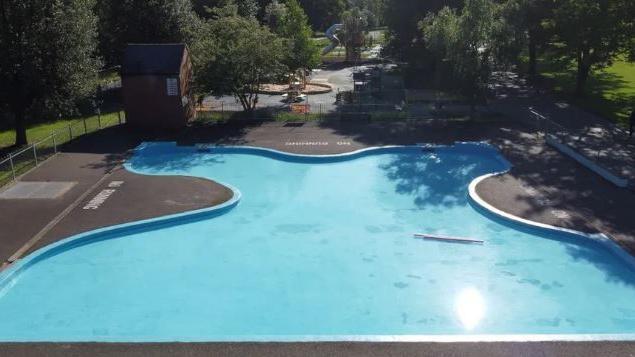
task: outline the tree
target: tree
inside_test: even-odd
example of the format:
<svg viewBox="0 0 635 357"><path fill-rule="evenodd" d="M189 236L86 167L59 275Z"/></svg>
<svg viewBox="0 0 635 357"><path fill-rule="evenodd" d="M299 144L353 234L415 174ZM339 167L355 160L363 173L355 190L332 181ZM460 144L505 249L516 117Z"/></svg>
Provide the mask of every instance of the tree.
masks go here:
<svg viewBox="0 0 635 357"><path fill-rule="evenodd" d="M442 84L440 80L438 85L444 85L450 89L457 90L471 99L472 103L483 91L489 79L492 66L493 39L496 28L496 5L490 0L466 0L464 7L460 13L448 7L444 8L436 14L429 14L420 24L427 48L436 59L436 70L439 77L444 79Z"/></svg>
<svg viewBox="0 0 635 357"><path fill-rule="evenodd" d="M192 0L193 9L198 16L205 19L210 18L212 13L211 9L227 6L230 2L227 0Z"/></svg>
<svg viewBox="0 0 635 357"><path fill-rule="evenodd" d="M299 0L309 19L311 25L313 29L324 31L331 26L342 21L342 14L347 8L346 0Z"/></svg>
<svg viewBox="0 0 635 357"><path fill-rule="evenodd" d="M368 25L368 21L362 9L355 7L343 13L343 41L346 51L346 60L350 62L361 60L361 49L364 44L365 39L364 34Z"/></svg>
<svg viewBox="0 0 635 357"><path fill-rule="evenodd" d="M1 0L0 5L0 92L0 107L6 106L14 118L17 145L27 144L26 130L27 122L36 113L45 110L61 112L70 112L78 100L93 94L96 83L96 76L101 63L95 56L97 40L97 20L92 11L94 4L93 0Z"/></svg>
<svg viewBox="0 0 635 357"><path fill-rule="evenodd" d="M383 16L384 12L385 0L348 0L349 8L356 8L360 9L367 21L369 27L374 28L383 25Z"/></svg>
<svg viewBox="0 0 635 357"><path fill-rule="evenodd" d="M420 52L425 48L422 43L422 34L419 28L419 22L429 14L435 14L445 6L455 9L459 7L464 2L460 0L385 0L383 20L388 28L387 34L388 42L385 51L397 59L408 61L414 63L420 60L425 54Z"/></svg>
<svg viewBox="0 0 635 357"><path fill-rule="evenodd" d="M192 32L196 25L198 19L194 11L190 0L98 0L97 11L99 18L99 34L100 52L109 65L120 64L125 46L129 43L151 43L188 42Z"/></svg>
<svg viewBox="0 0 635 357"><path fill-rule="evenodd" d="M281 40L267 28L260 25L256 19L242 17L235 14L208 21L201 27L192 47L194 59L197 89L201 92L217 95L234 95L241 103L245 111L253 112L258 102L258 93L262 84L274 81L280 78L286 69L281 64L284 47Z"/></svg>
<svg viewBox="0 0 635 357"><path fill-rule="evenodd" d="M260 8L258 2L255 0L241 0L236 2L238 7L238 13L240 16L247 17L256 18L259 12Z"/></svg>
<svg viewBox="0 0 635 357"><path fill-rule="evenodd" d="M633 36L633 23L634 19L632 0L559 0L554 13L555 31L556 41L563 45L559 50L562 55L575 61L577 69L576 84L576 95L582 95L591 70L608 66L616 56L625 51Z"/></svg>
<svg viewBox="0 0 635 357"><path fill-rule="evenodd" d="M287 50L283 59L283 63L287 66L289 70L294 72L301 69L313 69L319 64L320 58L320 52L318 47L312 42L312 31L306 14L297 0L285 0L285 6L286 10L280 20L280 24L275 31L283 38L287 45Z"/></svg>
<svg viewBox="0 0 635 357"><path fill-rule="evenodd" d="M533 78L537 75L537 58L539 50L546 48L552 35L551 23L553 22L553 15L554 7L556 3L552 0L509 0L501 5L502 16L508 30L504 37L498 39L519 46L526 46L528 57L528 75Z"/></svg>
<svg viewBox="0 0 635 357"><path fill-rule="evenodd" d="M277 33L281 32L281 27L286 16L288 12L287 6L277 0L273 0L265 9L264 21L269 27L273 31Z"/></svg>
<svg viewBox="0 0 635 357"><path fill-rule="evenodd" d="M238 14L244 17L256 17L262 21L266 21L266 9L273 0L192 0L193 6L195 11L201 18L208 19L214 17L213 11L209 10L216 8L224 8L228 6L234 6Z"/></svg>

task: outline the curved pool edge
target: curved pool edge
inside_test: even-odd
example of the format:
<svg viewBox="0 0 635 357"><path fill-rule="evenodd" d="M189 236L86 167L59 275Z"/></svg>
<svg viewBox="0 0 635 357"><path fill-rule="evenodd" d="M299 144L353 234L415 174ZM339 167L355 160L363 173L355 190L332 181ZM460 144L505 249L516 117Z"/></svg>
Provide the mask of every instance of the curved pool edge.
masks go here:
<svg viewBox="0 0 635 357"><path fill-rule="evenodd" d="M230 199L222 203L210 207L142 220L104 227L71 236L36 250L15 262L3 271L0 271L0 298L5 288L12 286L12 282L25 270L34 264L47 258L84 245L96 242L120 238L136 232L148 232L164 226L174 226L198 221L224 214L238 205L242 197L241 192L233 186L223 183L218 183L232 191L233 195ZM134 173L143 175L145 174L129 170ZM184 175L171 175L184 177Z"/></svg>
<svg viewBox="0 0 635 357"><path fill-rule="evenodd" d="M547 224L520 217L504 211L495 207L483 199L477 192L477 186L486 179L507 174L510 170L506 170L498 172L486 174L478 177L471 181L468 187L468 196L471 203L481 210L485 214L527 227L539 230L545 232L552 232L561 233L590 240L599 243L633 269L635 269L635 257L628 252L616 242L604 233L588 233L572 229Z"/></svg>

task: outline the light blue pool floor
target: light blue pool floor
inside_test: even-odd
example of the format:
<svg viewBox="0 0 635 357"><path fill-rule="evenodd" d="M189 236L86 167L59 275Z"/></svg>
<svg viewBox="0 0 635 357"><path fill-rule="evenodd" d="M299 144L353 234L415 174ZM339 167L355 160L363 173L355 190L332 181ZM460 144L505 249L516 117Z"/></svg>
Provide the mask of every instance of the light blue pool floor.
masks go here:
<svg viewBox="0 0 635 357"><path fill-rule="evenodd" d="M128 235L81 246L39 261L0 287L0 341L195 341L312 339L306 336L479 334L610 334L635 332L635 281L631 268L600 244L581 238L537 235L510 228L479 213L468 203L467 184L478 176L507 168L491 151L442 149L430 154L414 148L395 149L340 162L290 162L255 154L251 151L229 150L225 153L200 153L195 149L167 144L152 144L139 151L128 166L136 172L155 175L188 175L208 178L232 185L243 193L240 205L219 217ZM453 244L413 239L415 231L484 239L484 246Z"/></svg>

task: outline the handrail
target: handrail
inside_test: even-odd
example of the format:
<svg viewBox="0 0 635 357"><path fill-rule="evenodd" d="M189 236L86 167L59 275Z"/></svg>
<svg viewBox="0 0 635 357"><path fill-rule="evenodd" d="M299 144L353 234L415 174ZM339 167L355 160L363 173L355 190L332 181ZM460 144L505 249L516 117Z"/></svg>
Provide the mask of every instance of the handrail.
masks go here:
<svg viewBox="0 0 635 357"><path fill-rule="evenodd" d="M0 157L0 166L8 166L7 170L0 170L0 173L6 172L11 174L11 179L8 181L0 181L0 187L7 183L16 180L18 176L39 165L42 161L42 155L46 158L50 157L49 154L55 155L58 152L57 147L65 142L65 138L71 140L79 136L89 133L87 122L96 119L98 124L91 131L103 129L102 120L99 113L96 118L92 118L84 119L77 123L65 125L45 136L37 139L37 141L33 142L18 150L9 153L4 157ZM36 163L33 167L31 163L24 165L25 160L15 159L32 150L32 157L27 158L26 162L32 160ZM118 116L118 122L113 125L120 125L125 123L125 117L122 118L120 110ZM43 143L52 141L52 146ZM59 137L62 138L61 142L55 139ZM48 149L52 149L52 153L48 151Z"/></svg>

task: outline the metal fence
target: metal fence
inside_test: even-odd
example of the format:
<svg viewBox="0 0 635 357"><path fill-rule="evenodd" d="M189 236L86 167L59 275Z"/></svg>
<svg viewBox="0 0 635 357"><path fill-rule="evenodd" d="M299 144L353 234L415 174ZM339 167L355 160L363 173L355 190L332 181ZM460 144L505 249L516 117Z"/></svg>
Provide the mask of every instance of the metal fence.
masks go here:
<svg viewBox="0 0 635 357"><path fill-rule="evenodd" d="M335 101L331 103L316 103L310 99L304 102L287 104L259 106L251 113L245 112L240 104L232 101L209 101L203 107L199 107L197 111L197 121L202 122L225 122L231 120L285 121L364 120L368 121L381 120L406 120L429 119L442 119L471 116L485 113L489 113L489 109L483 105L474 106L452 103L442 103L432 102L408 104L403 101L385 102L380 100L373 102L366 101L362 102Z"/></svg>
<svg viewBox="0 0 635 357"><path fill-rule="evenodd" d="M384 118L404 119L410 116L406 108L400 108L396 106L386 105L357 105L359 104L341 105L334 109L332 105L324 104L297 104L283 108L275 108L269 107L256 109L251 113L243 111L242 107L238 110L228 110L229 105L224 105L215 110L209 108L197 111L197 120L201 122L209 121L212 122L225 122L231 120L287 121L304 121L343 120L366 119L370 120Z"/></svg>
<svg viewBox="0 0 635 357"><path fill-rule="evenodd" d="M0 161L0 188L10 182L15 181L19 177L57 153L60 148L60 146L80 136L100 130L104 128L120 125L126 122L122 111L115 114L106 116L98 115L94 117L83 119L51 132L48 136L40 139L20 150L11 153Z"/></svg>
<svg viewBox="0 0 635 357"><path fill-rule="evenodd" d="M559 141L559 142L579 151L590 159L598 162L605 158L611 157L615 147L619 145L631 145L635 144L629 137L628 133L617 127L609 127L601 128L601 133L579 129L575 130L568 128L544 116L532 109L530 110L531 116L531 120L529 124L536 129L537 134L547 137L548 136Z"/></svg>
<svg viewBox="0 0 635 357"><path fill-rule="evenodd" d="M635 143L628 133L620 128L611 124L575 130L566 127L531 109L531 124L536 130L536 134L545 140L552 140L566 147L602 168L621 180L630 180L632 186L633 177L628 168L635 166Z"/></svg>

